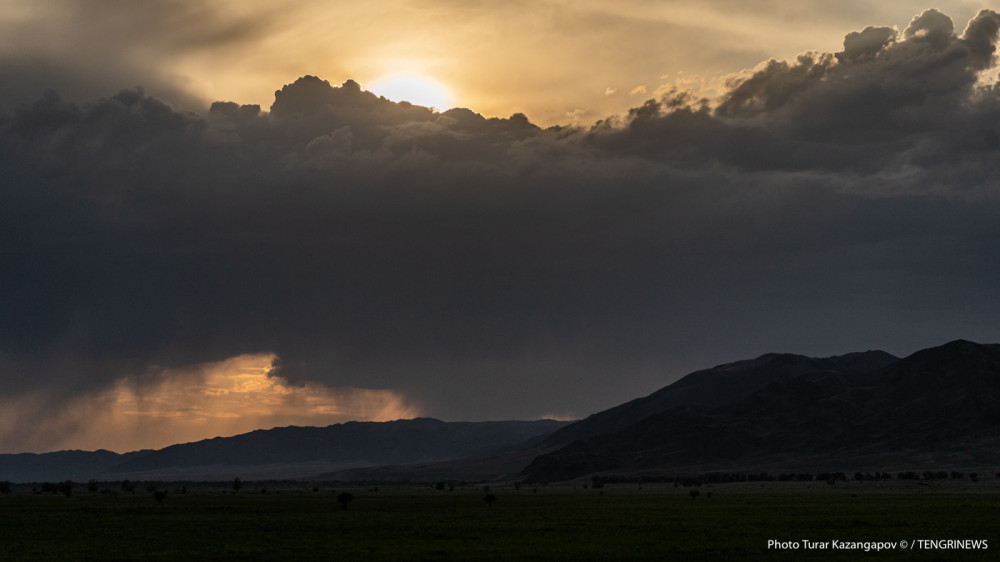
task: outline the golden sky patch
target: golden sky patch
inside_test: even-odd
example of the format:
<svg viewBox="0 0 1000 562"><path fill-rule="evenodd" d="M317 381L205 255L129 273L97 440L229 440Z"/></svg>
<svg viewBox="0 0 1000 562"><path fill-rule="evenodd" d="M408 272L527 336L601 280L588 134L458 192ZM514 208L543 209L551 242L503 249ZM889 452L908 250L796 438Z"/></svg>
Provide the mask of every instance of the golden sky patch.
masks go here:
<svg viewBox="0 0 1000 562"><path fill-rule="evenodd" d="M926 5L907 0L883 3L771 2L749 4L727 0L665 2L638 0L615 2L544 0L529 2L457 2L453 0L378 0L364 3L309 0L294 3L225 1L208 4L191 0L124 3L104 1L82 4L68 0L41 3L15 0L0 7L0 56L29 52L79 71L79 81L99 81L114 89L141 85L158 98L203 105L220 100L271 105L273 91L308 73L338 84L351 77L365 87L391 75L429 76L450 88L455 104L492 117L521 112L540 125L562 124L567 114L591 122L636 106L633 96L608 96L608 91L629 92L644 83L650 93L666 83L657 77L685 72L712 79L748 68L767 58L791 59L804 50L837 51L846 33L870 25L904 25ZM984 3L950 0L935 5L959 22L967 21Z"/></svg>
<svg viewBox="0 0 1000 562"><path fill-rule="evenodd" d="M315 383L297 386L269 373L274 356L268 353L241 356L188 369L159 372L155 382L139 383L137 379L124 379L101 393L76 398L54 410L41 396L21 397L0 406L0 453L27 450L46 451L72 447L92 450L104 448L121 452L146 448L160 448L171 444L242 433L264 428L292 425L324 426L347 421L386 421L420 416L420 410L398 393L388 390L352 388L331 388ZM4 428L35 427L33 435L16 434Z"/></svg>

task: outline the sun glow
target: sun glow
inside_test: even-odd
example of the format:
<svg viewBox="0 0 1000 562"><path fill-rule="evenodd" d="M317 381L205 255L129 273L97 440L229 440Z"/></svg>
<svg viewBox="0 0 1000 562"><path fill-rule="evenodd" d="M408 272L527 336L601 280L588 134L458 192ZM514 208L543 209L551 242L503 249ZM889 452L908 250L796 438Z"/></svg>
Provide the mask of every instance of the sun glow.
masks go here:
<svg viewBox="0 0 1000 562"><path fill-rule="evenodd" d="M447 87L431 79L410 75L395 75L378 80L370 87L370 91L378 95L397 102L405 101L410 103L443 111L452 107L452 96Z"/></svg>
<svg viewBox="0 0 1000 562"><path fill-rule="evenodd" d="M289 425L323 426L350 421L384 421L415 417L421 414L420 409L393 390L349 387L330 387L318 382L293 384L271 372L274 354L251 354L186 368L159 372L156 380L139 384L136 379L125 378L100 393L77 397L54 408L41 394L8 399L0 398L0 453L70 449L96 450L102 448L124 451L162 447L177 443ZM31 432L16 429L32 427Z"/></svg>

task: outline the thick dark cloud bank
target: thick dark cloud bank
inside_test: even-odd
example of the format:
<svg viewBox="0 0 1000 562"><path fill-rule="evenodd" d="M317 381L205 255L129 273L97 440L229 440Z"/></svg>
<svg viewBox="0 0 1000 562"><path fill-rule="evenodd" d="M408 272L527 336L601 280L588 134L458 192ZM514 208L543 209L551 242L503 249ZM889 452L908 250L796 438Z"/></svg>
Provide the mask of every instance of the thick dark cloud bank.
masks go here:
<svg viewBox="0 0 1000 562"><path fill-rule="evenodd" d="M266 351L278 355L277 372L294 382L396 389L420 403L428 414L453 419L533 417L548 412L582 415L652 390L694 369L774 350L823 355L878 347L900 354L953 339L1000 340L1000 181L1000 101L994 54L1000 15L984 10L960 34L947 16L932 10L916 17L905 31L873 26L847 35L842 53L805 53L793 61L769 61L733 79L722 99L700 100L676 90L590 128L537 128L523 115L491 120L464 108L438 113L378 98L349 80L338 87L308 75L277 91L271 109L217 102L204 115L178 111L135 88L83 106L51 94L0 114L0 382L7 397L43 390L55 399L99 388L123 377L154 381L160 370Z"/></svg>

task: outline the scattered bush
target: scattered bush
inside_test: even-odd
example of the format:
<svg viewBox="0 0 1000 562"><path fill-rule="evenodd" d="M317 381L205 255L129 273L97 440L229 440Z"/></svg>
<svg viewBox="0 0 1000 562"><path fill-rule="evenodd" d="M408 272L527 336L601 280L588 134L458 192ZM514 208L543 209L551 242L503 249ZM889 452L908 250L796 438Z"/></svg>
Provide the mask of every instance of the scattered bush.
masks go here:
<svg viewBox="0 0 1000 562"><path fill-rule="evenodd" d="M346 509L348 505L354 498L353 494L347 492L343 492L337 496L337 500L340 505L342 509Z"/></svg>

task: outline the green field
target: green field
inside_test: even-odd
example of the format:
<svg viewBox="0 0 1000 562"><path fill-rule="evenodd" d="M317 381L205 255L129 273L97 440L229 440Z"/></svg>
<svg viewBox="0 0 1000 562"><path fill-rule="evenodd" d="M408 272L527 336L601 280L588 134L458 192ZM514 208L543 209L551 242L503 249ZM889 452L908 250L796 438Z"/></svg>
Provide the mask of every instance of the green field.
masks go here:
<svg viewBox="0 0 1000 562"><path fill-rule="evenodd" d="M928 490L846 486L834 489L811 487L703 487L694 500L684 488L534 489L492 489L498 500L489 506L481 489L446 491L394 489L378 491L350 490L357 497L343 510L333 490L286 489L262 494L248 486L238 494L222 491L173 491L158 504L149 493L106 495L81 492L68 496L23 492L0 497L0 560L453 560L704 560L741 559L918 560L994 560L1000 548L1000 493L972 489ZM892 541L926 539L987 539L988 550L900 550L876 552L830 550L769 551L768 539L784 541Z"/></svg>

